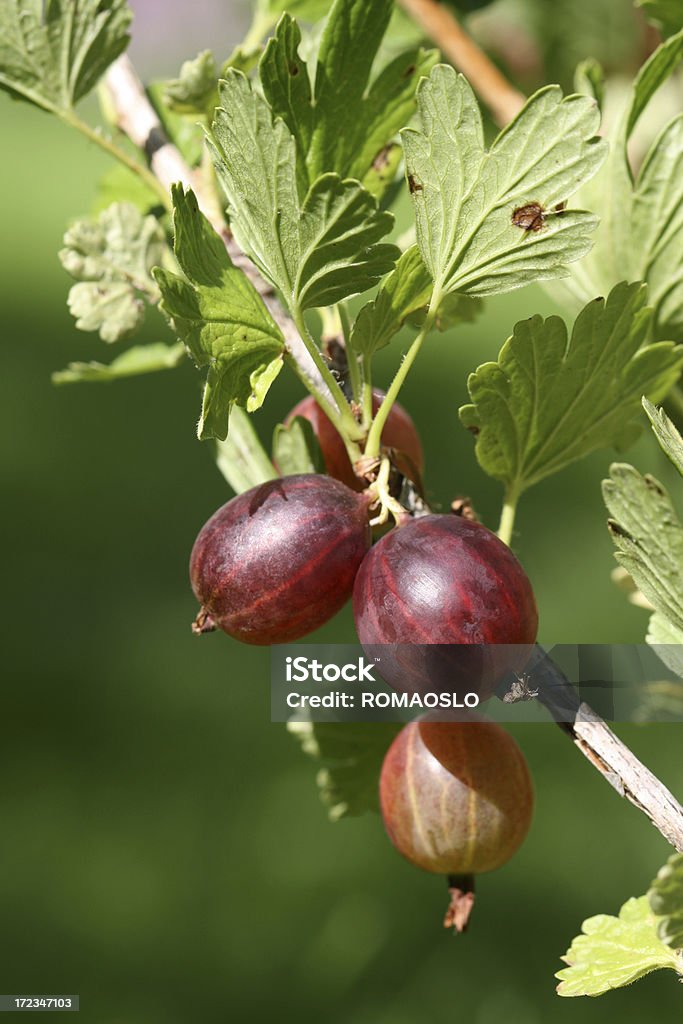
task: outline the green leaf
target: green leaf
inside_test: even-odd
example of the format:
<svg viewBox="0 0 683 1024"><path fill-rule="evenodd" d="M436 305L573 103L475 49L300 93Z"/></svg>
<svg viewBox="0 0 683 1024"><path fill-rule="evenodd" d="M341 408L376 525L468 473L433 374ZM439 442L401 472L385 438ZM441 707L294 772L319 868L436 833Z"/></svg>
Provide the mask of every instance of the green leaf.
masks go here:
<svg viewBox="0 0 683 1024"><path fill-rule="evenodd" d="M655 609L677 630L683 630L683 530L669 497L662 485L650 475L642 476L633 467L626 464L613 464L610 468L610 479L603 481L603 497L610 515L610 531L616 548L615 557L631 576L639 589Z"/></svg>
<svg viewBox="0 0 683 1024"><path fill-rule="evenodd" d="M283 476L306 473L325 473L325 466L320 447L311 423L306 418L297 416L290 424L277 424L274 432L273 443L273 460Z"/></svg>
<svg viewBox="0 0 683 1024"><path fill-rule="evenodd" d="M380 186L376 172L383 169L385 185L391 180L386 170L397 165L397 151L388 148L393 137L410 119L415 109L415 92L420 76L427 74L438 58L436 52L415 47L392 60L368 86L371 69L392 12L392 0L338 0L331 9L321 41L316 67L315 84L311 85L308 68L300 54L301 32L289 14L284 14L265 49L259 68L264 94L274 116L282 118L296 141L298 181L301 195L322 174L332 172L373 184L373 191L379 194Z"/></svg>
<svg viewBox="0 0 683 1024"><path fill-rule="evenodd" d="M132 15L125 0L4 0L0 6L0 87L16 98L23 99L51 112L67 112L94 87L107 68L126 48L130 39L128 31Z"/></svg>
<svg viewBox="0 0 683 1024"><path fill-rule="evenodd" d="M386 751L401 728L400 724L374 722L370 723L330 722L288 722L287 729L300 743L304 752L318 764L317 781L322 801L327 805L330 819L334 821L347 816L357 816L370 811L376 812L379 808L378 796L379 776Z"/></svg>
<svg viewBox="0 0 683 1024"><path fill-rule="evenodd" d="M641 7L649 21L659 29L664 37L672 35L679 31L683 26L683 0L636 0L637 6Z"/></svg>
<svg viewBox="0 0 683 1024"><path fill-rule="evenodd" d="M402 131L408 180L415 211L418 243L439 295L457 290L472 295L487 295L511 290L537 280L567 275L567 263L584 256L592 244L588 236L598 222L591 213L554 208L568 199L582 182L595 173L607 153L604 141L594 137L600 121L596 102L582 96L563 97L558 86L549 86L532 96L516 119L497 137L488 153L485 148L480 110L469 84L449 66L439 65L418 86L418 106L422 127ZM513 222L516 210L533 203L543 211L536 230L525 230Z"/></svg>
<svg viewBox="0 0 683 1024"><path fill-rule="evenodd" d="M239 245L267 278L282 293L291 311L334 304L346 297L366 290L391 269L398 253L394 246L376 243L392 228L392 215L379 211L375 199L356 182L329 173L316 180L301 203L298 193L295 168L295 142L281 118L273 122L269 108L242 74L231 69L219 88L221 101L208 139L218 176L226 195L231 226Z"/></svg>
<svg viewBox="0 0 683 1024"><path fill-rule="evenodd" d="M393 271L383 280L376 297L361 308L352 328L349 345L359 354L369 356L387 345L403 326L408 316L425 306L429 301L432 288L431 278L425 266L417 245L411 245L400 257Z"/></svg>
<svg viewBox="0 0 683 1024"><path fill-rule="evenodd" d="M677 376L683 363L683 348L664 342L644 346L653 313L646 305L647 290L643 285L621 283L604 299L593 300L577 317L569 342L566 324L556 315L545 319L537 315L515 325L513 336L505 342L497 361L483 364L467 380L472 403L459 410L462 423L477 436L476 453L480 465L490 475L503 481L510 493L517 495L537 482L596 449L629 442L641 413L641 393L661 394Z"/></svg>
<svg viewBox="0 0 683 1024"><path fill-rule="evenodd" d="M657 933L661 941L671 948L683 952L683 853L676 853L669 858L666 864L660 870L647 895L651 911L658 917Z"/></svg>
<svg viewBox="0 0 683 1024"><path fill-rule="evenodd" d="M683 963L676 953L661 942L657 935L655 918L650 909L647 896L629 899L622 907L618 917L602 914L587 919L582 926L583 934L575 938L564 959L569 966L555 975L560 981L557 991L560 996L596 996L629 984L660 968L669 968L683 974Z"/></svg>
<svg viewBox="0 0 683 1024"><path fill-rule="evenodd" d="M236 404L230 413L230 431L228 437L216 443L216 463L224 478L237 494L275 478L278 474L261 443L253 426L250 416Z"/></svg>
<svg viewBox="0 0 683 1024"><path fill-rule="evenodd" d="M660 446L680 474L683 476L683 439L678 431L663 409L655 407L651 402L644 398L642 402Z"/></svg>
<svg viewBox="0 0 683 1024"><path fill-rule="evenodd" d="M168 261L170 254L162 228L153 216L144 216L132 203L114 203L101 212L97 219L82 219L67 230L59 257L64 269L79 282L71 288L68 300L69 307L79 329L98 332L105 342L115 342L134 333L144 319L145 303L158 301L159 293L151 274L152 268L157 264Z"/></svg>
<svg viewBox="0 0 683 1024"><path fill-rule="evenodd" d="M164 97L169 108L176 113L207 116L217 103L217 93L218 71L213 53L209 50L203 50L196 57L183 63L178 78L169 81L165 84Z"/></svg>
<svg viewBox="0 0 683 1024"><path fill-rule="evenodd" d="M650 616L646 638L646 643L655 648L655 652L661 661L674 673L683 680L683 629L676 628L662 613L656 612ZM683 686L678 689L668 693L669 706L670 714L672 707L676 707L675 720L680 721L683 717Z"/></svg>
<svg viewBox="0 0 683 1024"><path fill-rule="evenodd" d="M589 96L596 100L599 107L603 108L604 98L604 70L598 61L594 58L587 58L578 65L575 72L574 83L576 92Z"/></svg>
<svg viewBox="0 0 683 1024"><path fill-rule="evenodd" d="M601 223L592 252L573 269L571 278L563 286L575 301L584 302L598 294L605 294L621 279L641 280L648 284L650 301L654 308L653 335L656 339L669 338L683 340L683 115L678 115L665 125L651 146L635 178L629 162L628 143L634 128L657 90L670 76L683 58L683 30L660 46L643 66L635 80L630 100L610 137L610 155L602 171L579 195L580 202L600 209Z"/></svg>
<svg viewBox="0 0 683 1024"><path fill-rule="evenodd" d="M172 188L175 236L174 251L185 278L157 267L154 275L162 294L162 308L172 320L177 333L187 346L197 366L209 366L198 433L199 438L227 436L230 409L235 403L251 411L260 407L270 386L282 367L285 346L282 335L257 292L241 270L233 265L220 238L200 211L193 192L178 185Z"/></svg>
<svg viewBox="0 0 683 1024"><path fill-rule="evenodd" d="M124 378L175 368L186 356L185 346L181 343L170 345L156 343L147 345L135 346L118 356L109 365L98 362L71 362L65 370L53 373L52 378L53 383L58 384L89 382L108 382Z"/></svg>

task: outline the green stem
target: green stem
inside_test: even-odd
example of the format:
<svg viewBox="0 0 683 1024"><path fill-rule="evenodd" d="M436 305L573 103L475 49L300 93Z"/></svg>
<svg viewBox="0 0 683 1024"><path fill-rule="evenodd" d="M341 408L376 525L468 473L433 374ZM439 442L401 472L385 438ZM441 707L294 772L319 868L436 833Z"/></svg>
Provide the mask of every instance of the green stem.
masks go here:
<svg viewBox="0 0 683 1024"><path fill-rule="evenodd" d="M363 361L363 379L362 402L363 409L362 414L362 423L365 430L369 432L373 417L372 380L372 368L370 356L364 356Z"/></svg>
<svg viewBox="0 0 683 1024"><path fill-rule="evenodd" d="M131 156L108 137L102 134L80 118L74 111L66 112L59 111L59 116L65 123L79 131L83 135L121 163L137 176L156 194L166 210L170 212L172 207L170 194L147 167Z"/></svg>
<svg viewBox="0 0 683 1024"><path fill-rule="evenodd" d="M351 330L350 320L347 308L343 303L339 303L336 308L344 338L351 389L353 397L356 402L360 402L362 397L363 381L358 358L355 352L349 347L349 341Z"/></svg>
<svg viewBox="0 0 683 1024"><path fill-rule="evenodd" d="M435 319L440 297L435 291L432 295L422 328L412 343L388 390L386 395L375 416L371 426L364 454L369 458L375 458L379 456L381 444L381 437L387 418L405 380Z"/></svg>
<svg viewBox="0 0 683 1024"><path fill-rule="evenodd" d="M329 390L337 407L336 411L333 405L323 399L321 403L326 413L337 428L344 440L354 441L361 440L363 436L362 428L355 419L341 387L327 365L305 322L304 315L300 310L292 309L292 317L307 350ZM309 380L306 387L314 393ZM320 396L316 393L316 398L320 403Z"/></svg>
<svg viewBox="0 0 683 1024"><path fill-rule="evenodd" d="M502 509L499 527L497 535L506 545L510 546L514 527L517 506L520 494L516 489L511 487L506 493L504 503Z"/></svg>

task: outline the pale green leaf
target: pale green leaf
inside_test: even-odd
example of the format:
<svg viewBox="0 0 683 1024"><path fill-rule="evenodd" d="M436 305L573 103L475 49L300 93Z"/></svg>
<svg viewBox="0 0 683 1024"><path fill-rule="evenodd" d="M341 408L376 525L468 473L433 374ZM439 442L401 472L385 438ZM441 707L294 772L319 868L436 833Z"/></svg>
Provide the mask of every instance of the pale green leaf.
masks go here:
<svg viewBox="0 0 683 1024"><path fill-rule="evenodd" d="M183 63L178 78L166 82L163 96L170 109L177 113L207 116L217 103L217 93L218 71L213 53L209 50L203 50L196 57Z"/></svg>
<svg viewBox="0 0 683 1024"><path fill-rule="evenodd" d="M113 343L135 332L144 318L145 302L157 302L159 294L151 273L154 266L167 261L170 254L162 228L153 216L144 216L134 204L125 202L111 204L94 219L79 220L67 230L59 257L64 269L79 282L71 288L68 301L69 307L79 329L99 332L103 340Z"/></svg>
<svg viewBox="0 0 683 1024"><path fill-rule="evenodd" d="M410 314L425 306L429 301L432 288L431 279L422 259L418 246L413 244L402 254L394 269L383 281L375 298L362 307L353 326L350 338L350 346L359 354L367 356L386 346L399 331Z"/></svg>
<svg viewBox="0 0 683 1024"><path fill-rule="evenodd" d="M597 101L598 105L602 109L604 98L604 71L599 62L593 58L586 58L576 67L574 79L575 92L590 96Z"/></svg>
<svg viewBox="0 0 683 1024"><path fill-rule="evenodd" d="M683 476L683 438L663 409L655 407L648 399L644 398L643 403L646 413L651 422L653 430L662 449L681 475Z"/></svg>
<svg viewBox="0 0 683 1024"><path fill-rule="evenodd" d="M319 769L316 777L322 801L327 805L330 818L334 821L347 816L357 816L370 811L376 812L379 808L378 793L380 771L386 751L401 728L400 724L381 722L349 722L335 723L300 721L288 723L287 728L300 743L304 752L315 761Z"/></svg>
<svg viewBox="0 0 683 1024"><path fill-rule="evenodd" d="M665 125L651 146L635 178L629 162L628 145L633 129L659 87L668 79L683 58L683 30L660 46L642 67L635 80L630 100L610 136L610 154L602 170L578 195L581 202L600 210L601 222L592 251L572 268L572 277L561 285L564 295L582 303L598 294L605 294L621 279L641 280L648 284L650 301L654 308L653 334L655 338L683 339L683 115L679 115Z"/></svg>
<svg viewBox="0 0 683 1024"><path fill-rule="evenodd" d="M56 384L87 382L108 382L120 379L174 368L186 357L186 349L182 343L167 345L160 342L146 345L135 346L119 355L109 365L98 362L71 362L65 370L53 373L52 380Z"/></svg>
<svg viewBox="0 0 683 1024"><path fill-rule="evenodd" d="M596 449L622 444L630 438L641 413L641 394L659 394L676 378L683 363L683 348L664 342L644 346L651 319L651 310L646 306L647 290L643 285L620 283L606 300L594 300L578 315L569 342L567 329L560 317L535 317L516 323L512 337L505 342L497 361L483 364L467 380L472 403L460 410L462 423L477 436L476 455L484 471L503 481L510 493L517 495L537 482Z"/></svg>
<svg viewBox="0 0 683 1024"><path fill-rule="evenodd" d="M661 32L664 37L674 34L683 28L683 0L636 0L637 6L642 7L648 20L654 24Z"/></svg>
<svg viewBox="0 0 683 1024"><path fill-rule="evenodd" d="M610 469L610 479L603 481L603 496L610 515L610 531L616 548L615 557L631 576L639 589L657 612L664 616L677 630L683 630L683 529L666 491L658 481L649 475L643 476L628 464L613 464Z"/></svg>
<svg viewBox="0 0 683 1024"><path fill-rule="evenodd" d="M250 416L241 408L235 404L230 415L230 430L227 438L216 443L216 463L224 478L237 494L275 478L278 474L261 443L255 430Z"/></svg>
<svg viewBox="0 0 683 1024"><path fill-rule="evenodd" d="M673 949L683 953L683 853L676 853L671 856L665 865L661 868L648 893L650 908L657 918L657 933L662 942ZM683 974L683 963L680 968Z"/></svg>
<svg viewBox="0 0 683 1024"><path fill-rule="evenodd" d="M415 211L418 244L439 294L458 290L476 296L512 290L531 281L567 275L567 264L585 255L591 245L590 235L598 219L588 212L554 208L567 200L599 167L607 153L604 141L595 137L600 120L596 102L584 96L563 97L558 86L549 86L532 96L516 119L497 138L488 152L485 148L480 110L468 82L449 66L439 65L418 86L418 107L422 128L402 131L408 181ZM537 203L544 213L537 230L525 230L513 222L516 209Z"/></svg>
<svg viewBox="0 0 683 1024"><path fill-rule="evenodd" d="M257 292L241 270L233 265L220 238L199 210L194 193L176 185L172 190L175 234L174 252L185 278L159 268L154 273L162 295L162 308L172 320L176 332L185 343L197 366L209 366L198 433L200 438L226 438L230 410L234 403L253 411L261 405L270 386L282 367L284 348L283 337Z"/></svg>
<svg viewBox="0 0 683 1024"><path fill-rule="evenodd" d="M284 120L296 142L299 189L302 196L317 176L329 172L366 181L374 194L380 194L392 179L398 163L398 150L390 144L399 129L409 122L415 110L415 92L420 76L427 74L437 59L436 52L415 47L393 59L368 86L371 68L391 14L392 3L388 0L368 4L363 0L337 0L330 12L317 56L315 83L311 84L309 70L301 55L301 33L295 21L287 14L280 19L274 35L266 46L259 68L264 93L274 116Z"/></svg>
<svg viewBox="0 0 683 1024"><path fill-rule="evenodd" d="M556 990L560 996L597 996L632 983L657 969L668 968L683 974L683 963L676 953L661 942L657 935L655 918L649 907L647 896L629 899L622 907L618 917L601 914L583 921L582 934L575 938L564 959L569 966L556 974L561 983Z"/></svg>
<svg viewBox="0 0 683 1024"><path fill-rule="evenodd" d="M376 200L356 182L329 173L315 181L302 203L299 197L296 179L295 140L281 119L273 122L269 108L241 73L229 70L227 79L220 84L221 107L217 110L209 140L217 173L227 198L231 226L237 241L269 281L282 293L291 311L332 304L346 297L367 290L392 268L398 253L394 246L376 243L390 230L394 218L378 209Z"/></svg>
<svg viewBox="0 0 683 1024"><path fill-rule="evenodd" d="M2 0L0 7L0 87L15 97L26 100L50 112L67 112L94 87L109 65L124 51L128 44L131 13L125 0Z"/></svg>
<svg viewBox="0 0 683 1024"><path fill-rule="evenodd" d="M320 447L311 423L304 417L297 416L288 424L278 424L275 429L273 439L273 461L283 476L310 473L325 473L325 466Z"/></svg>
<svg viewBox="0 0 683 1024"><path fill-rule="evenodd" d="M666 667L676 674L679 678L683 679L683 629L676 627L661 612L655 612L650 617L646 638L646 642L655 649L656 654ZM683 686L675 684L668 684L674 688L664 693L654 694L650 692L650 697L658 696L660 705L667 702L670 717L673 713L676 720L683 720Z"/></svg>

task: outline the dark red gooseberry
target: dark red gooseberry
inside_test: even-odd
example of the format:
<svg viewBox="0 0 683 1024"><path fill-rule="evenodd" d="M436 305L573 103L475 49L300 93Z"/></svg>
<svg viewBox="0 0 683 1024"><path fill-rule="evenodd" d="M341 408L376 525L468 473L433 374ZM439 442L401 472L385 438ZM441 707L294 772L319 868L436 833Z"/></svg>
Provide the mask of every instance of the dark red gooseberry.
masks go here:
<svg viewBox="0 0 683 1024"><path fill-rule="evenodd" d="M380 782L380 804L385 827L393 844L406 859L424 870L450 876L476 875L500 867L513 855L528 833L533 813L533 787L526 760L513 738L497 724L481 719L474 721L435 721L426 716L407 725L395 738L384 759Z"/></svg>
<svg viewBox="0 0 683 1024"><path fill-rule="evenodd" d="M337 612L351 595L354 578L371 541L367 499L329 477L311 474L292 476L270 481L237 496L219 509L201 529L191 553L190 573L193 590L202 607L194 627L197 633L217 626L231 636L248 643L265 645L297 640L323 624Z"/></svg>
<svg viewBox="0 0 683 1024"><path fill-rule="evenodd" d="M334 426L312 396L308 396L296 405L289 414L285 422L290 423L297 415L310 421L320 446L327 473L357 491L363 490L364 484L355 474L342 439ZM389 413L382 435L382 444L402 453L407 476L413 468L418 478L422 475L424 464L421 442L413 420L400 404L394 403ZM373 388L373 413L377 411L384 397L384 392Z"/></svg>
<svg viewBox="0 0 683 1024"><path fill-rule="evenodd" d="M412 520L390 532L370 550L357 576L353 596L355 622L361 645L382 660L377 671L396 689L411 692L465 689L485 701L506 673L521 670L528 660L537 632L537 610L531 584L512 551L487 528L474 521L453 515L431 515ZM374 650L375 645L390 645Z"/></svg>

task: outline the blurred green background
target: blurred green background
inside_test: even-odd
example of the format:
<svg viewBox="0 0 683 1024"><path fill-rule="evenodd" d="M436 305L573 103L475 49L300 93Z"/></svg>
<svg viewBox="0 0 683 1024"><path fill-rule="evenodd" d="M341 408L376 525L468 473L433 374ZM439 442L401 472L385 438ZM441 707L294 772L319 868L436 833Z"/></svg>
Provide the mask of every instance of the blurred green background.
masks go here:
<svg viewBox="0 0 683 1024"><path fill-rule="evenodd" d="M9 993L81 993L82 1019L100 1024L179 1024L270 1020L365 1024L498 1023L647 1021L680 1011L681 991L668 973L597 1000L556 998L552 973L586 915L616 911L626 897L641 893L670 851L645 818L618 797L552 724L514 729L532 766L539 802L531 837L509 866L481 880L474 922L467 936L454 938L440 929L445 897L443 880L415 871L392 850L376 817L329 824L316 792L313 770L283 728L269 723L268 654L215 635L196 640L188 628L196 609L187 578L188 553L199 526L230 493L194 432L201 382L192 367L108 386L52 387L49 374L73 359L109 358L100 340L76 331L64 304L69 283L56 258L65 223L89 209L104 158L52 120L0 96L3 147L2 176L0 445L3 493L5 669L2 697L0 880L0 990ZM598 486L614 454L602 453L533 490L520 509L516 548L536 587L544 641L640 642L647 616L627 603L608 578L614 563ZM485 523L496 525L501 494L477 469L470 437L456 421L468 371L496 353L516 319L554 308L541 290L529 289L490 303L478 324L432 341L402 398L419 425L427 453L429 497L444 508L455 494L471 495ZM617 730L676 793L683 794L680 725ZM283 373L257 422L264 438L300 395L297 383ZM627 457L672 484L668 466L650 437L644 437ZM175 71L144 38L136 44L143 69ZM316 638L345 641L354 636L348 609ZM399 356L403 337L383 359L385 381ZM148 340L164 336L153 320Z"/></svg>

